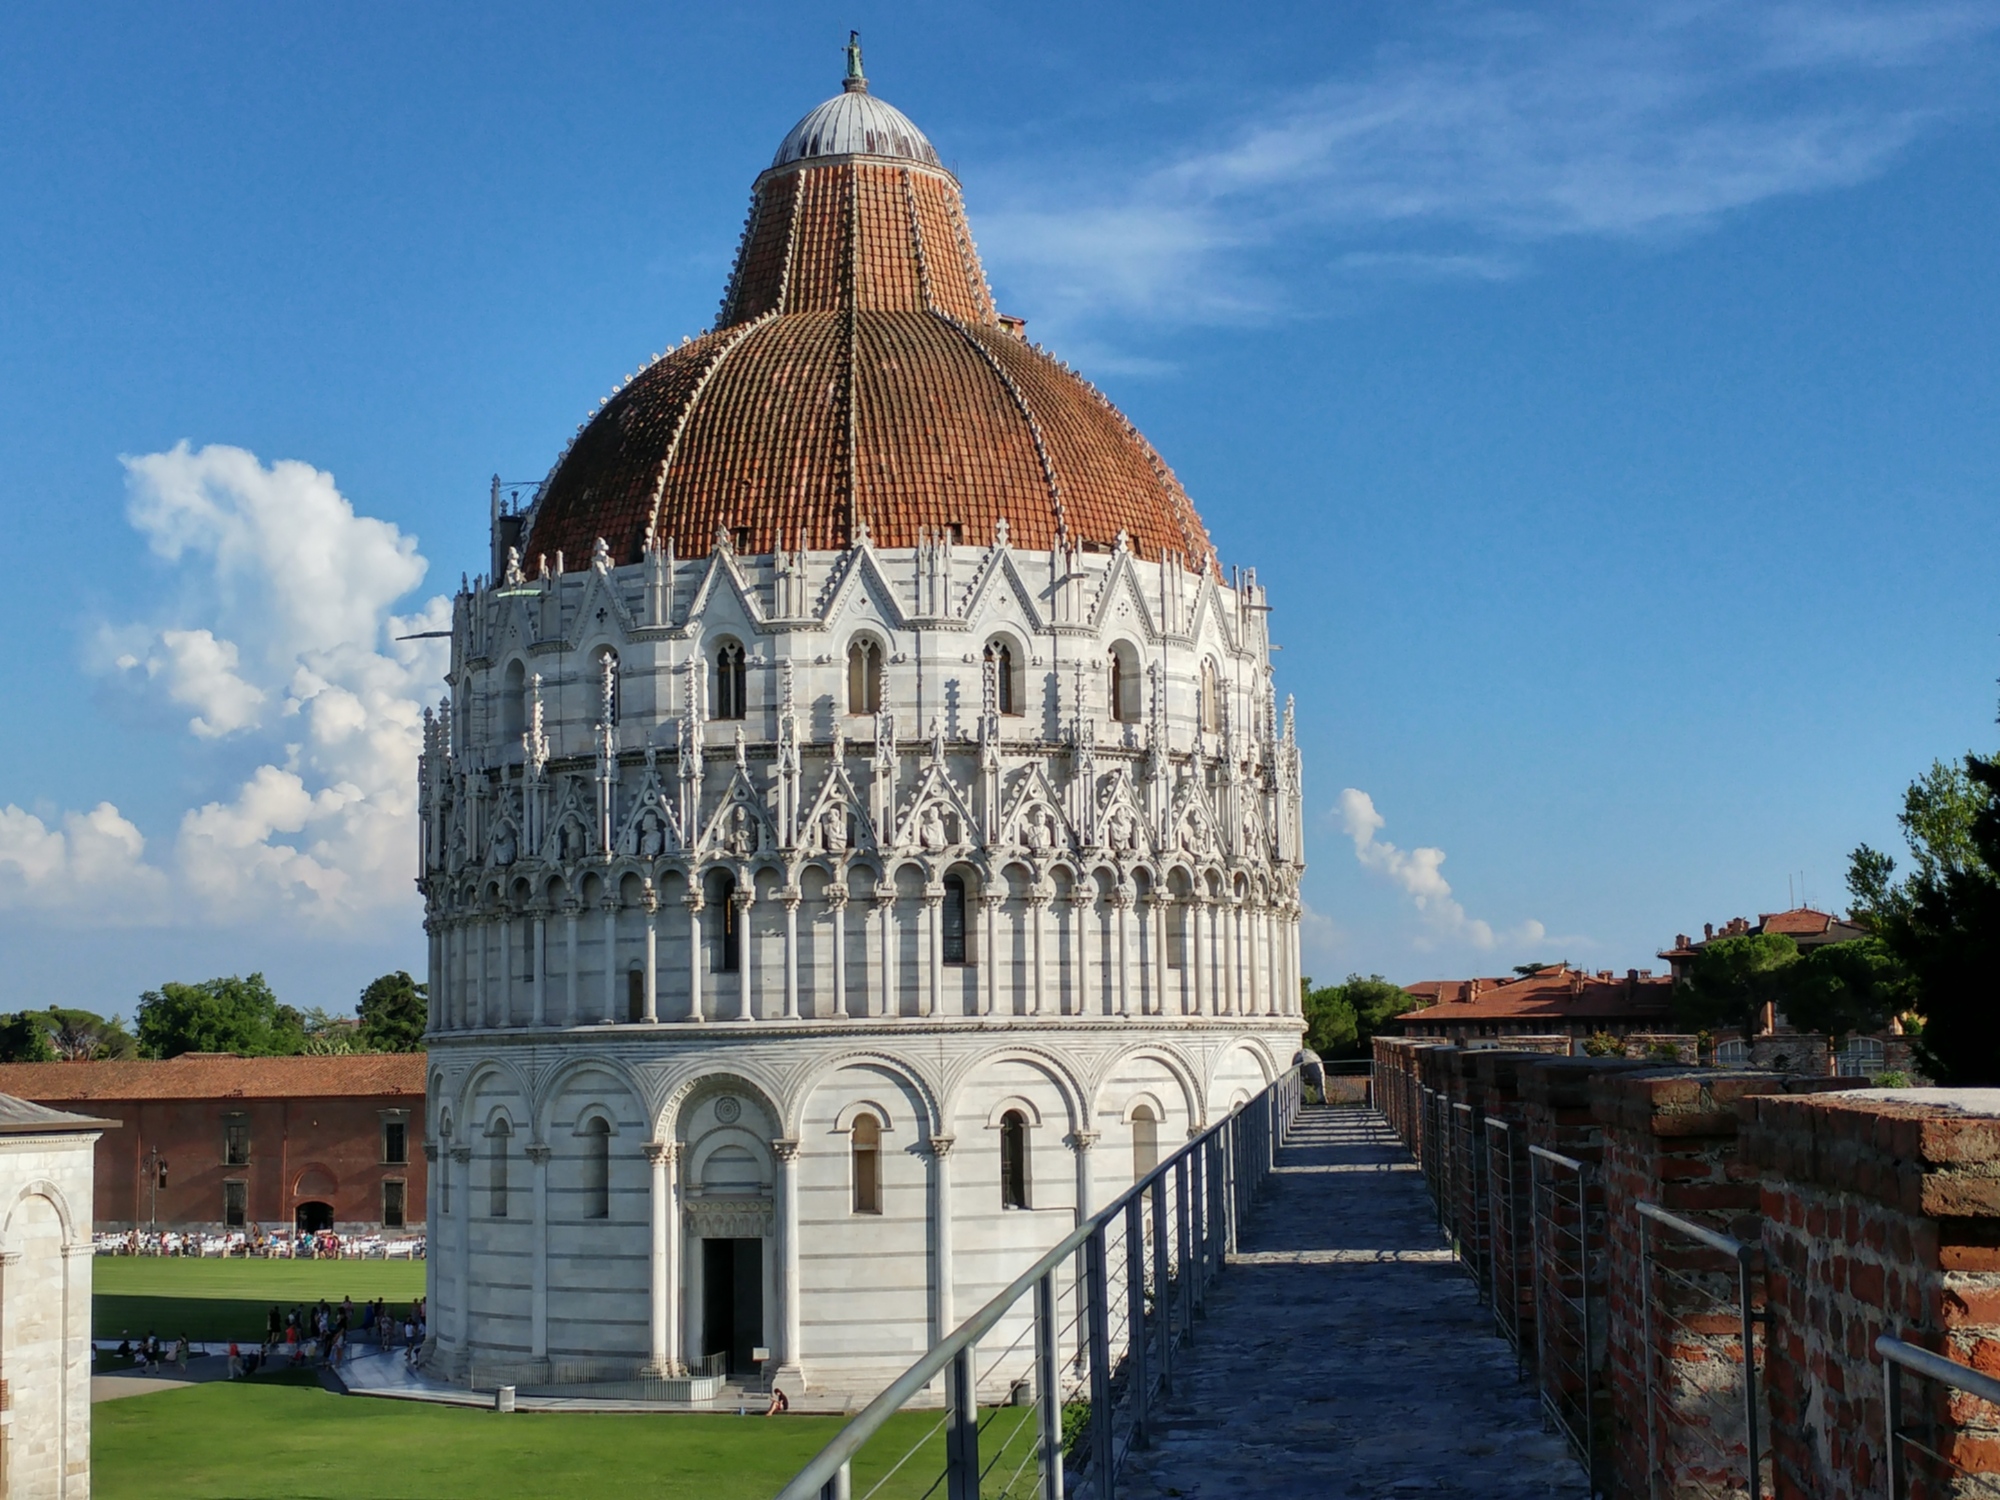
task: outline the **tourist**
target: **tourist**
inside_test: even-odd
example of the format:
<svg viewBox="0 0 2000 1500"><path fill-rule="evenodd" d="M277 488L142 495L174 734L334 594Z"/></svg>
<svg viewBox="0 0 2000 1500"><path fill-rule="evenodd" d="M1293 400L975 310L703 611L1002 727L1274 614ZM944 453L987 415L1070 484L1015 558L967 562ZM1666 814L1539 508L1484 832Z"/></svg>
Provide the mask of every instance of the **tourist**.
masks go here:
<svg viewBox="0 0 2000 1500"><path fill-rule="evenodd" d="M768 1417L787 1412L789 1408L788 1398L783 1390L774 1385L771 1393L770 1402L764 1415Z"/></svg>
<svg viewBox="0 0 2000 1500"><path fill-rule="evenodd" d="M181 1373L185 1374L187 1369L189 1349L189 1342L184 1334L176 1339L173 1356L174 1362Z"/></svg>
<svg viewBox="0 0 2000 1500"><path fill-rule="evenodd" d="M228 1345L228 1364L227 1379L232 1380L240 1378L243 1373L243 1364L238 1343L233 1338Z"/></svg>
<svg viewBox="0 0 2000 1500"><path fill-rule="evenodd" d="M274 1304L270 1309L267 1319L267 1334L264 1342L267 1352L282 1340L283 1320L280 1308Z"/></svg>

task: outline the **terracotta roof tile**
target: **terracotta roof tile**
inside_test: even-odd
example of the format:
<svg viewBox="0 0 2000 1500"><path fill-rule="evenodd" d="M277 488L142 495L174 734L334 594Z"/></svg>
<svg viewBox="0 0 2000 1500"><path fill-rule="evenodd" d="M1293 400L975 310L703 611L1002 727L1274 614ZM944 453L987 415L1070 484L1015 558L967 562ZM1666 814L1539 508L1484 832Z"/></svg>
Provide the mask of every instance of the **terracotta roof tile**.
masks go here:
<svg viewBox="0 0 2000 1500"><path fill-rule="evenodd" d="M1487 1020L1575 1019L1594 1020L1641 1019L1665 1016L1670 1004L1673 985L1671 978L1603 979L1557 968L1508 982L1481 993L1477 998L1405 1013L1397 1019L1417 1025Z"/></svg>
<svg viewBox="0 0 2000 1500"><path fill-rule="evenodd" d="M191 1054L164 1061L140 1060L0 1064L0 1092L45 1104L85 1100L121 1101L228 1097L271 1098L422 1096L425 1090L426 1054L419 1053L248 1058L209 1054Z"/></svg>
<svg viewBox="0 0 2000 1500"><path fill-rule="evenodd" d="M1050 549L1059 536L1109 545L1122 530L1140 557L1174 553L1197 565L1212 552L1204 527L1173 473L1124 417L1084 381L1003 327L985 285L956 181L941 169L845 157L773 170L760 177L719 329L657 361L608 402L579 435L536 501L523 551L531 574L560 551L568 568L584 567L599 536L622 564L670 537L678 556L706 555L720 526L748 530L746 551L845 548L864 519L877 545L902 548L955 524L967 542L983 546L1004 516L1016 547Z"/></svg>

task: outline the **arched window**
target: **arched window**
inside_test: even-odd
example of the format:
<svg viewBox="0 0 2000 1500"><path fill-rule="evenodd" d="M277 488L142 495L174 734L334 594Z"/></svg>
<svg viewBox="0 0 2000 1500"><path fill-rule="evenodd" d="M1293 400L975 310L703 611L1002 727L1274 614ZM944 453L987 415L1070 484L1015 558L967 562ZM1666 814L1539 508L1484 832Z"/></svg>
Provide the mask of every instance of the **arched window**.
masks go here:
<svg viewBox="0 0 2000 1500"><path fill-rule="evenodd" d="M1185 968L1187 947L1187 905L1184 899L1175 899L1167 903L1165 911L1166 923L1165 962L1168 969Z"/></svg>
<svg viewBox="0 0 2000 1500"><path fill-rule="evenodd" d="M967 961L967 906L965 882L961 876L949 875L944 878L940 918L942 952L941 961L948 965L964 965Z"/></svg>
<svg viewBox="0 0 2000 1500"><path fill-rule="evenodd" d="M873 715L881 710L882 651L874 640L864 637L853 640L848 650L848 713L852 715Z"/></svg>
<svg viewBox="0 0 2000 1500"><path fill-rule="evenodd" d="M627 982L627 1000L628 1022L639 1022L644 1019L645 1003L645 978L642 968L634 967L628 971Z"/></svg>
<svg viewBox="0 0 2000 1500"><path fill-rule="evenodd" d="M717 972L735 973L739 971L741 951L739 927L740 915L735 898L737 889L735 879L726 873L716 877L715 896L720 951L716 966Z"/></svg>
<svg viewBox="0 0 2000 1500"><path fill-rule="evenodd" d="M1117 722L1136 723L1141 719L1140 698L1140 675L1136 652L1128 643L1120 642L1111 647L1108 654L1108 682L1107 701L1112 719Z"/></svg>
<svg viewBox="0 0 2000 1500"><path fill-rule="evenodd" d="M532 984L536 977L535 922L533 917L524 913L520 919L522 979Z"/></svg>
<svg viewBox="0 0 2000 1500"><path fill-rule="evenodd" d="M746 716L745 654L742 645L732 640L725 640L716 651L714 681L714 717L720 720L740 720Z"/></svg>
<svg viewBox="0 0 2000 1500"><path fill-rule="evenodd" d="M1030 1187L1027 1120L1019 1110L1009 1110L1002 1115L1000 1131L1001 1163L1001 1195L1003 1208L1025 1209L1029 1207L1029 1191Z"/></svg>
<svg viewBox="0 0 2000 1500"><path fill-rule="evenodd" d="M1200 720L1203 729L1210 733L1220 733L1222 720L1221 689L1219 674L1213 659L1204 659L1201 669L1200 686Z"/></svg>
<svg viewBox="0 0 2000 1500"><path fill-rule="evenodd" d="M506 1217L508 1210L509 1153L511 1140L511 1126L503 1116L495 1119L489 1129L489 1216L496 1218Z"/></svg>
<svg viewBox="0 0 2000 1500"><path fill-rule="evenodd" d="M1854 1037L1849 1039L1839 1053L1840 1072L1847 1076L1872 1076L1884 1070L1886 1063L1886 1047L1880 1039L1869 1037Z"/></svg>
<svg viewBox="0 0 2000 1500"><path fill-rule="evenodd" d="M618 653L607 646L598 656L600 714L605 722L615 726L619 721L621 710L621 688Z"/></svg>
<svg viewBox="0 0 2000 1500"><path fill-rule="evenodd" d="M1133 1164L1133 1177L1135 1184L1157 1166L1159 1161L1159 1121L1150 1105L1142 1103L1135 1108L1131 1117Z"/></svg>
<svg viewBox="0 0 2000 1500"><path fill-rule="evenodd" d="M880 1168L881 1123L873 1114L863 1113L856 1116L852 1128L853 1213L879 1214L882 1210Z"/></svg>
<svg viewBox="0 0 2000 1500"><path fill-rule="evenodd" d="M595 1116L585 1124L582 1135L583 1147L580 1180L583 1197L583 1217L591 1219L607 1219L609 1215L610 1128L603 1116Z"/></svg>
<svg viewBox="0 0 2000 1500"><path fill-rule="evenodd" d="M503 740L510 744L519 742L526 729L527 707L527 690L525 665L517 659L508 663L503 675L498 708L500 729Z"/></svg>
<svg viewBox="0 0 2000 1500"><path fill-rule="evenodd" d="M1002 639L996 639L988 644L985 650L985 660L991 664L995 681L996 709L1000 715L1015 716L1020 713L1016 681L1017 665L1014 651L1010 643Z"/></svg>

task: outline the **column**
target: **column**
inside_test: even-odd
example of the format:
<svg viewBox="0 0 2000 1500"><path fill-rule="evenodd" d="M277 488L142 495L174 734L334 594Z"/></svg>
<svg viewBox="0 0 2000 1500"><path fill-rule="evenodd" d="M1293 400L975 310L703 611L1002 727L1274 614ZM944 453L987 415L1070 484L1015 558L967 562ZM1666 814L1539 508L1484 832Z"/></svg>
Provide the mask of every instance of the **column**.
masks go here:
<svg viewBox="0 0 2000 1500"><path fill-rule="evenodd" d="M1220 925L1222 940L1222 1012L1226 1016L1240 1016L1243 1010L1238 1010L1238 989L1236 985L1240 941L1236 935L1243 925L1235 903L1223 896Z"/></svg>
<svg viewBox="0 0 2000 1500"><path fill-rule="evenodd" d="M643 888L643 907L645 915L644 944L643 1020L650 1024L658 1021L658 903L657 894L649 878Z"/></svg>
<svg viewBox="0 0 2000 1500"><path fill-rule="evenodd" d="M512 967L516 959L513 941L514 923L511 913L503 916L501 923L500 988L498 999L497 1016L487 1015L482 1018L484 1024L489 1026L510 1024L512 1014Z"/></svg>
<svg viewBox="0 0 2000 1500"><path fill-rule="evenodd" d="M603 917L603 975L601 1020L606 1023L612 1022L618 1014L616 991L618 977L616 922L618 903L614 898L608 897L601 902Z"/></svg>
<svg viewBox="0 0 2000 1500"><path fill-rule="evenodd" d="M1132 1014L1132 997L1129 976L1131 972L1129 941L1133 900L1131 891L1121 884L1112 895L1113 918L1116 928L1116 987L1118 1015L1129 1018Z"/></svg>
<svg viewBox="0 0 2000 1500"><path fill-rule="evenodd" d="M1152 982L1152 1013L1159 1016L1168 1015L1169 989L1178 987L1170 982L1170 971L1167 966L1167 905L1170 898L1156 888L1150 895L1147 907L1147 940L1150 951L1141 973L1157 976ZM1175 993L1172 997L1176 1014L1185 1013L1179 995Z"/></svg>
<svg viewBox="0 0 2000 1500"><path fill-rule="evenodd" d="M672 1193L671 1170L676 1144L649 1140L643 1147L650 1169L650 1206L649 1359L642 1373L651 1378L670 1378L674 1372L672 1309L675 1288L670 1269L669 1212Z"/></svg>
<svg viewBox="0 0 2000 1500"><path fill-rule="evenodd" d="M798 939L797 918L802 892L796 885L787 885L779 891L784 908L785 930L784 1018L790 1020L799 1018L798 965Z"/></svg>
<svg viewBox="0 0 2000 1500"><path fill-rule="evenodd" d="M754 892L749 886L754 877L746 872L744 881L738 885L730 900L735 909L738 938L738 976L739 1022L752 1021L752 979L754 947L748 915L755 901Z"/></svg>
<svg viewBox="0 0 2000 1500"><path fill-rule="evenodd" d="M941 912L943 895L942 887L925 886L922 896L923 908L922 927L923 963L919 999L919 1015L929 1017L938 1013L942 986Z"/></svg>
<svg viewBox="0 0 2000 1500"><path fill-rule="evenodd" d="M1073 925L1075 989L1074 1015L1091 1015L1096 992L1092 977L1091 936L1095 921L1095 884L1093 876L1085 875L1072 892L1070 899L1070 914Z"/></svg>
<svg viewBox="0 0 2000 1500"><path fill-rule="evenodd" d="M983 971L980 977L980 1014L990 1016L996 1012L998 981L1001 962L998 940L998 919L1003 897L988 891L982 891L980 902L982 921L982 937L980 959Z"/></svg>
<svg viewBox="0 0 2000 1500"><path fill-rule="evenodd" d="M926 1143L932 1205L933 1264L932 1287L932 1344L939 1342L951 1332L955 1325L953 1289L954 1269L952 1239L952 1208L948 1159L956 1138L948 1135L935 1135Z"/></svg>
<svg viewBox="0 0 2000 1500"><path fill-rule="evenodd" d="M531 1164L534 1224L531 1281L531 1357L537 1360L547 1359L548 1261L547 1168L552 1149L544 1144L530 1144L524 1151Z"/></svg>
<svg viewBox="0 0 2000 1500"><path fill-rule="evenodd" d="M462 1023L467 1030L482 1022L487 1003L488 973L490 959L489 922L482 919L473 923L478 945L478 961L475 972L475 981L471 998L473 1008L462 1016Z"/></svg>
<svg viewBox="0 0 2000 1500"><path fill-rule="evenodd" d="M1288 993L1292 997L1295 1015L1303 1015L1301 934L1300 913L1296 906L1288 915L1287 927L1289 952L1291 964Z"/></svg>
<svg viewBox="0 0 2000 1500"><path fill-rule="evenodd" d="M1029 917L1031 926L1029 950L1030 982L1028 1013L1037 1016L1047 1015L1047 979L1045 957L1047 945L1047 921L1051 905L1051 893L1038 882L1029 895Z"/></svg>
<svg viewBox="0 0 2000 1500"><path fill-rule="evenodd" d="M457 1307L457 1351L464 1370L470 1371L470 1261L472 1228L471 1221L471 1165L473 1153L469 1145L450 1148L451 1161L456 1173L457 1255L456 1297Z"/></svg>
<svg viewBox="0 0 2000 1500"><path fill-rule="evenodd" d="M530 982L531 994L532 1025L539 1028L546 1024L545 1009L546 977L546 927L544 915L540 910L532 914L533 974Z"/></svg>
<svg viewBox="0 0 2000 1500"><path fill-rule="evenodd" d="M877 887L873 898L876 956L878 962L870 965L870 990L879 985L879 1009L876 996L872 992L865 1012L871 1016L896 1014L901 1009L897 983L894 920L895 896L893 887Z"/></svg>
<svg viewBox="0 0 2000 1500"><path fill-rule="evenodd" d="M833 1015L841 1020L847 1018L846 987L845 914L848 901L848 892L844 884L829 883L825 898L828 910L832 941L832 979ZM837 872L834 878L835 882L843 880L844 876Z"/></svg>
<svg viewBox="0 0 2000 1500"><path fill-rule="evenodd" d="M1211 1017L1214 1012L1208 998L1208 974L1203 970L1208 958L1208 924L1202 920L1202 897L1188 895L1188 944L1180 956L1180 960L1194 975L1194 1015Z"/></svg>
<svg viewBox="0 0 2000 1500"><path fill-rule="evenodd" d="M566 926L566 1025L573 1026L580 1024L581 1018L578 992L580 904L573 899L564 902Z"/></svg>
<svg viewBox="0 0 2000 1500"><path fill-rule="evenodd" d="M1095 1213L1093 1176L1090 1149L1099 1137L1099 1131L1075 1130L1067 1140L1075 1158L1076 1220L1078 1227ZM1073 1262L1073 1279L1078 1362L1087 1357L1089 1341L1088 1320L1083 1314L1086 1295L1083 1252L1079 1251Z"/></svg>
<svg viewBox="0 0 2000 1500"><path fill-rule="evenodd" d="M697 875L689 871L687 889L682 899L689 916L689 1006L686 1021L696 1023L703 1022L702 926L701 917L703 902Z"/></svg>
<svg viewBox="0 0 2000 1500"><path fill-rule="evenodd" d="M798 1140L781 1139L771 1142L777 1170L777 1197L775 1223L779 1243L776 1248L778 1301L777 1336L772 1351L776 1368L772 1380L794 1395L805 1385L801 1364L801 1289L798 1190Z"/></svg>

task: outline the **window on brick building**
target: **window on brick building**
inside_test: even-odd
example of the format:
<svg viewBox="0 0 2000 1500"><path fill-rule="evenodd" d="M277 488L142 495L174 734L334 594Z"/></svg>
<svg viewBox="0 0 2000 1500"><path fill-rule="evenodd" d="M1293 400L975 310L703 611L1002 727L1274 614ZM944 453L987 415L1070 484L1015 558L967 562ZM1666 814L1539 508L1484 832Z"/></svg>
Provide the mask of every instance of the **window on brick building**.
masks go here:
<svg viewBox="0 0 2000 1500"><path fill-rule="evenodd" d="M382 1222L385 1228L403 1228L406 1224L406 1182L400 1179L388 1179L382 1183Z"/></svg>
<svg viewBox="0 0 2000 1500"><path fill-rule="evenodd" d="M1003 1208L1029 1208L1029 1186L1028 1128L1026 1117L1019 1110L1009 1110L1002 1117L1000 1131L1001 1159L1001 1194Z"/></svg>
<svg viewBox="0 0 2000 1500"><path fill-rule="evenodd" d="M504 1117L495 1120L489 1130L489 1215L495 1218L506 1217L508 1210L509 1153L511 1144L511 1126Z"/></svg>
<svg viewBox="0 0 2000 1500"><path fill-rule="evenodd" d="M223 1184L223 1219L225 1227L231 1229L245 1228L247 1220L247 1181L240 1179L226 1179Z"/></svg>
<svg viewBox="0 0 2000 1500"><path fill-rule="evenodd" d="M596 1116L585 1123L583 1130L583 1154L581 1184L584 1199L583 1216L592 1219L609 1218L610 1126L602 1116Z"/></svg>
<svg viewBox="0 0 2000 1500"><path fill-rule="evenodd" d="M740 720L746 717L746 674L744 648L736 641L724 640L717 650L715 661L714 700L713 716L719 720Z"/></svg>
<svg viewBox="0 0 2000 1500"><path fill-rule="evenodd" d="M382 1131L382 1159L385 1164L406 1164L408 1160L408 1125L406 1120L392 1118L383 1120Z"/></svg>
<svg viewBox="0 0 2000 1500"><path fill-rule="evenodd" d="M855 1118L852 1128L852 1210L858 1214L878 1214L882 1211L880 1171L881 1123L872 1113L862 1113Z"/></svg>
<svg viewBox="0 0 2000 1500"><path fill-rule="evenodd" d="M232 1113L224 1116L224 1164L230 1166L247 1165L250 1159L250 1128L248 1115L241 1113Z"/></svg>

